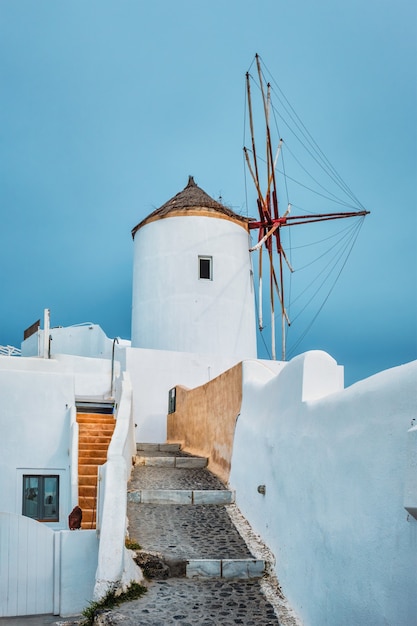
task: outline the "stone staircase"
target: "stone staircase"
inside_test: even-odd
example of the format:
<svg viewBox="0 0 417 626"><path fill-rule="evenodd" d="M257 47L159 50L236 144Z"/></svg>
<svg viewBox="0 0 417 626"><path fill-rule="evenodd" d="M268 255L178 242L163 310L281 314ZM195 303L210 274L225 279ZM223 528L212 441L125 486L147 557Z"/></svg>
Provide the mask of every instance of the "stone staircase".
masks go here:
<svg viewBox="0 0 417 626"><path fill-rule="evenodd" d="M179 572L187 578L249 579L262 577L265 566L264 561L254 557L232 522L225 507L234 503L234 493L226 488L220 481L206 469L207 459L189 455L181 451L179 444L137 444L136 466L128 488L128 513L130 534L142 545L142 554L138 554L138 563L143 566L149 562L149 555L160 555L159 568L166 573L173 569L175 577Z"/></svg>
<svg viewBox="0 0 417 626"><path fill-rule="evenodd" d="M84 413L78 412L77 421L79 425L79 456L78 460L79 504L82 510L82 529L95 529L96 523L97 485L98 466L103 465L106 461L108 448L115 426L115 420L112 415L100 413Z"/></svg>

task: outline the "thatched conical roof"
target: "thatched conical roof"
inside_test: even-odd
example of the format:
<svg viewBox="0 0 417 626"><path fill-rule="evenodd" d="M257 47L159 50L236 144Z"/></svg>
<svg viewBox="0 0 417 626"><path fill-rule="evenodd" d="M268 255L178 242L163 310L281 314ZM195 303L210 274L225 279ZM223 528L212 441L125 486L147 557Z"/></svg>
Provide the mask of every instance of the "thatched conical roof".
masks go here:
<svg viewBox="0 0 417 626"><path fill-rule="evenodd" d="M232 210L210 197L204 190L197 186L192 176L189 176L187 186L159 208L154 211L132 229L132 238L141 227L150 222L172 216L176 215L205 213L206 215L212 213L216 216L234 220L246 225L250 219L243 216L239 215Z"/></svg>

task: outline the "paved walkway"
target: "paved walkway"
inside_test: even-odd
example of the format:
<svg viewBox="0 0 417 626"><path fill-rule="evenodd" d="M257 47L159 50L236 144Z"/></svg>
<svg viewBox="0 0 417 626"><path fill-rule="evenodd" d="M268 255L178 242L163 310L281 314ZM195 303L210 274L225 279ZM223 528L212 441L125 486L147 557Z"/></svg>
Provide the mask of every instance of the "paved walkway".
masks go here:
<svg viewBox="0 0 417 626"><path fill-rule="evenodd" d="M226 561L243 562L256 559L229 517L226 505L218 504L177 504L175 496L171 496L173 504L159 503L146 503L138 501L137 493L145 494L148 490L195 491L218 492L225 492L225 486L205 468L182 468L180 463L168 460L173 457L183 458L187 456L174 451L149 450L138 450L142 465L135 466L129 486L128 504L129 533L131 538L139 542L144 552L157 553L166 564L182 562L186 564L199 559L220 561L224 573ZM170 577L169 570L163 569L149 583L148 591L141 599L125 604L103 616L103 624L149 625L160 626L175 624L179 626L234 626L238 624L260 626L278 626L279 622L273 607L262 592L259 578L233 578L196 576L190 578L184 577L186 569L174 570L177 575L179 570L183 576Z"/></svg>
<svg viewBox="0 0 417 626"><path fill-rule="evenodd" d="M148 590L140 599L123 604L112 611L104 611L97 615L96 624L103 626L170 626L235 626L239 624L250 626L296 626L297 622L281 596L278 586L272 575L262 575L264 565L272 556L252 536L250 527L242 517L234 504L223 504L224 497L233 497L219 480L201 465L201 458L195 462L199 467L193 467L194 462L191 457L183 452L164 448L161 443L161 449L138 449L138 463L134 469L128 487L128 512L130 538L140 543L142 548L137 554L138 562L149 577ZM51 624L76 624L53 616L0 619L0 626L41 626ZM210 504L197 504L203 496Z"/></svg>
<svg viewBox="0 0 417 626"><path fill-rule="evenodd" d="M249 626L279 625L278 620L271 605L260 591L259 581L239 581L193 580L182 578L171 578L163 581L153 581L149 586L148 592L139 600L124 604L104 617L103 624L111 625L122 624L128 626L166 626L170 625L185 626L235 626L239 624Z"/></svg>

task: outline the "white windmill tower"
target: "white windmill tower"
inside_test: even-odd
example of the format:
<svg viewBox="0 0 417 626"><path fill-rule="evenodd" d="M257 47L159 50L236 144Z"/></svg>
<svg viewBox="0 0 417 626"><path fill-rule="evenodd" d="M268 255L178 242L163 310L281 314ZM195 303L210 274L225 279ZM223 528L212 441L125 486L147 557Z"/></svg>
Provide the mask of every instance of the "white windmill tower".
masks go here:
<svg viewBox="0 0 417 626"><path fill-rule="evenodd" d="M190 175L187 187L140 222L132 231L134 251L132 313L132 347L227 356L239 361L245 358L257 358L253 278L249 248L249 220L216 201L198 187Z"/></svg>

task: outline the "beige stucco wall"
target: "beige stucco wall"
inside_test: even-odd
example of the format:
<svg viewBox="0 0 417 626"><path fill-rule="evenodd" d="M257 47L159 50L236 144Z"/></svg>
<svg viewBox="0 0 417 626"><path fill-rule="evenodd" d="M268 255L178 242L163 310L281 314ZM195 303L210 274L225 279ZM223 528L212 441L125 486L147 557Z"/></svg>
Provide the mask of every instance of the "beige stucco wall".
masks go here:
<svg viewBox="0 0 417 626"><path fill-rule="evenodd" d="M181 442L184 450L197 455L208 457L208 468L227 484L229 478L236 420L240 411L242 396L242 362L207 383L192 390L179 386L176 387L176 411L168 415L167 428L167 441L172 442Z"/></svg>

